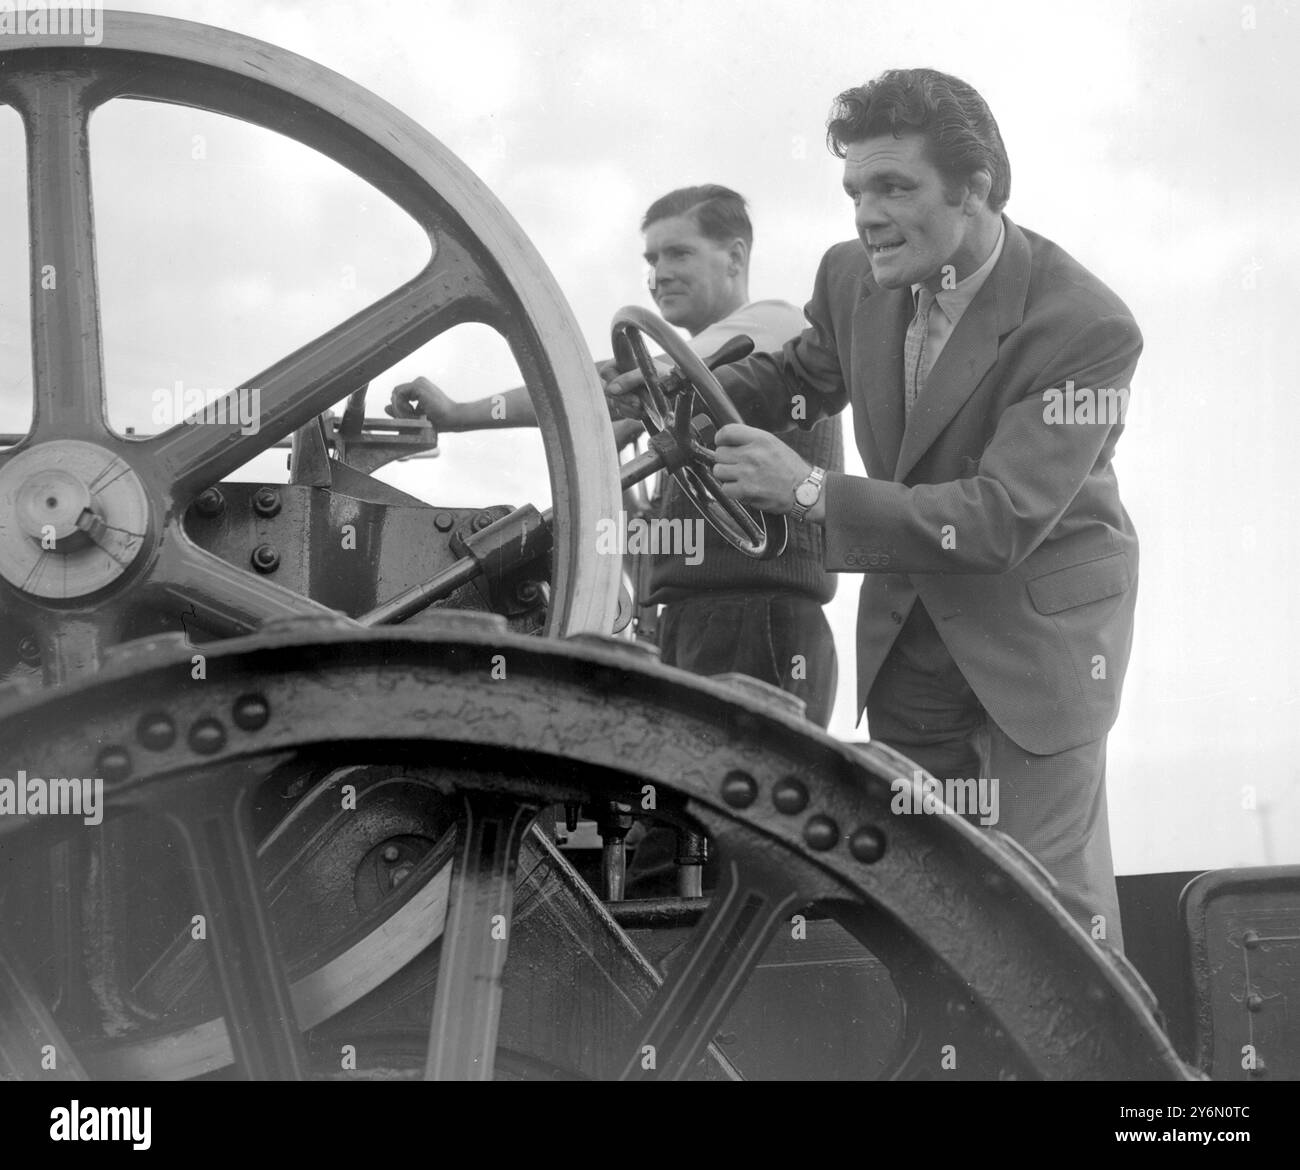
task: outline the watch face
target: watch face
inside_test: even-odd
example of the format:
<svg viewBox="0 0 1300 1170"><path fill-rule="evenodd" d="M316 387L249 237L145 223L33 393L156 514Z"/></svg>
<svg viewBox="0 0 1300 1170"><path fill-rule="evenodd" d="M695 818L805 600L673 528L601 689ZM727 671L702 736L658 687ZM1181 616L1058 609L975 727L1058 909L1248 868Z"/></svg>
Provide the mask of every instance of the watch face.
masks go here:
<svg viewBox="0 0 1300 1170"><path fill-rule="evenodd" d="M820 494L819 487L804 481L795 490L795 498L798 503L806 507L810 507L817 502Z"/></svg>

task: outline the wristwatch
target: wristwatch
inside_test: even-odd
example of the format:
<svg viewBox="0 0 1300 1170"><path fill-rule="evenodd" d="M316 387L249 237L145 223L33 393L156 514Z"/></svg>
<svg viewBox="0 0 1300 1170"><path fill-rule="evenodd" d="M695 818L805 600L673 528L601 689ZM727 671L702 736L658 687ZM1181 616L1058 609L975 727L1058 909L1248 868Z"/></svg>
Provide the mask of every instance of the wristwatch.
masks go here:
<svg viewBox="0 0 1300 1170"><path fill-rule="evenodd" d="M814 466L806 479L796 486L794 493L795 502L790 514L796 522L803 522L809 509L815 505L821 496L822 484L826 474L825 469Z"/></svg>

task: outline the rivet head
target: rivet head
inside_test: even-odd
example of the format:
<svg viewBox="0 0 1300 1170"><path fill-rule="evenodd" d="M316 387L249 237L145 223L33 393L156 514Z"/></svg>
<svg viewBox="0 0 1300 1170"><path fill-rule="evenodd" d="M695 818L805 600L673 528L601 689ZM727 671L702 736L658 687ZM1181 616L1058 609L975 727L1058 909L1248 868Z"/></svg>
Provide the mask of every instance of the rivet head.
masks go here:
<svg viewBox="0 0 1300 1170"><path fill-rule="evenodd" d="M395 888L407 880L413 871L413 866L409 865L403 865L398 867L392 872L391 879L391 887Z"/></svg>
<svg viewBox="0 0 1300 1170"><path fill-rule="evenodd" d="M172 746L176 737L176 729L173 720L163 712L154 712L143 715L137 726L137 736L142 745L154 751L164 750Z"/></svg>
<svg viewBox="0 0 1300 1170"><path fill-rule="evenodd" d="M885 853L886 845L884 833L874 826L863 826L854 831L849 840L850 853L858 861L869 864L879 861Z"/></svg>
<svg viewBox="0 0 1300 1170"><path fill-rule="evenodd" d="M270 573L276 570L280 563L280 555L274 546L269 544L261 544L254 549L250 558L253 567L258 571L264 573Z"/></svg>
<svg viewBox="0 0 1300 1170"><path fill-rule="evenodd" d="M1248 949L1256 949L1260 944L1260 936L1254 929L1245 931L1242 937L1242 945Z"/></svg>
<svg viewBox="0 0 1300 1170"><path fill-rule="evenodd" d="M209 717L201 719L194 724L189 733L188 740L190 748L198 754L210 755L220 751L225 746L226 734L224 727L217 719Z"/></svg>
<svg viewBox="0 0 1300 1170"><path fill-rule="evenodd" d="M125 748L117 745L112 745L102 750L97 759L96 768L102 778L109 782L117 782L125 779L130 775L131 767L130 755Z"/></svg>
<svg viewBox="0 0 1300 1170"><path fill-rule="evenodd" d="M17 649L19 658L26 666L38 666L41 662L41 652L37 639L27 634L19 640Z"/></svg>
<svg viewBox="0 0 1300 1170"><path fill-rule="evenodd" d="M1254 1012L1258 1012L1262 1010L1265 1002L1263 996L1258 993L1252 992L1246 998L1246 1005L1249 1011Z"/></svg>
<svg viewBox="0 0 1300 1170"><path fill-rule="evenodd" d="M235 723L241 730L254 731L264 727L269 720L270 712L269 704L263 696L256 694L246 694L238 698L233 705L232 716Z"/></svg>
<svg viewBox="0 0 1300 1170"><path fill-rule="evenodd" d="M441 532L447 532L453 527L454 521L454 517L448 512L440 511L435 513L434 518L434 524L437 530Z"/></svg>
<svg viewBox="0 0 1300 1170"><path fill-rule="evenodd" d="M260 515L267 517L273 517L281 511L281 502L280 493L274 487L262 487L254 494L253 501L254 510Z"/></svg>
<svg viewBox="0 0 1300 1170"><path fill-rule="evenodd" d="M224 497L218 489L210 487L198 495L194 502L195 511L202 517L210 519L217 517L222 513L225 507Z"/></svg>
<svg viewBox="0 0 1300 1170"><path fill-rule="evenodd" d="M835 847L840 838L840 831L837 822L828 816L819 814L809 818L804 827L803 836L805 841L810 848L819 851L827 851Z"/></svg>
<svg viewBox="0 0 1300 1170"><path fill-rule="evenodd" d="M726 804L734 808L745 808L753 804L757 796L758 786L753 777L741 771L732 771L727 773L722 782L721 795Z"/></svg>
<svg viewBox="0 0 1300 1170"><path fill-rule="evenodd" d="M397 862L401 856L401 852L398 846L394 844L389 844L382 850L382 857L384 861L391 864Z"/></svg>
<svg viewBox="0 0 1300 1170"><path fill-rule="evenodd" d="M772 801L777 810L788 815L798 814L806 808L809 798L806 786L799 780L793 777L788 777L779 781L772 790Z"/></svg>

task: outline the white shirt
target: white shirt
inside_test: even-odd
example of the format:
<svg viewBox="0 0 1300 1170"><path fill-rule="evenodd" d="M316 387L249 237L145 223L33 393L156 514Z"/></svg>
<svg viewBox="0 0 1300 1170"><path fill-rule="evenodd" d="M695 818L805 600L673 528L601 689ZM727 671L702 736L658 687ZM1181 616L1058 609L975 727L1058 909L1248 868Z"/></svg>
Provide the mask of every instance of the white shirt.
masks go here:
<svg viewBox="0 0 1300 1170"><path fill-rule="evenodd" d="M767 299L748 303L689 339L690 347L702 357L708 357L726 342L739 335L746 335L753 339L756 353L771 353L779 351L786 342L802 333L808 327L803 312L792 304L781 300Z"/></svg>

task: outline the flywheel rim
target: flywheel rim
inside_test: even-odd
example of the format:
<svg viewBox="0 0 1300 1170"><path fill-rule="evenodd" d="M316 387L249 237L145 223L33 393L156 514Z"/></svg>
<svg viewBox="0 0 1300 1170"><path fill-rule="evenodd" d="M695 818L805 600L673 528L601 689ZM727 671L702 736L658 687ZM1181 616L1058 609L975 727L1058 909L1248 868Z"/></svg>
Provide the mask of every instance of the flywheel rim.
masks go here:
<svg viewBox="0 0 1300 1170"><path fill-rule="evenodd" d="M110 678L88 680L75 690L27 700L0 722L0 732L39 771L57 758L67 772L93 770L97 759L130 757L107 799L126 808L164 777L201 763L206 767L311 744L353 744L368 760L411 738L550 759L557 779L540 784L528 799L544 803L565 797L564 768L596 767L631 778L624 795L647 781L687 796L692 812L727 846L728 825L740 825L755 843L744 861L793 882L789 905L852 903L864 934L885 922L962 984L985 1020L994 1020L1037 1075L1117 1079L1177 1079L1188 1075L1140 994L1096 949L1040 884L991 839L954 817L888 817L891 775L910 775L910 762L874 744L851 749L752 694L660 665L621 645L594 646L591 639L540 642L462 623L458 631L350 631L296 627L215 647L204 683L183 685L187 663L137 665L129 689ZM169 752L145 753L128 741L142 704L167 703L179 727L225 717L254 686L271 713L264 725L247 735L232 728L223 748L199 759L181 737ZM52 748L40 731L74 702L98 729L97 736L73 736ZM344 693L351 699L305 736L306 711ZM807 800L775 806L771 798L776 786L801 776ZM384 725L366 727L362 709L377 695L386 696ZM960 1010L944 1026L965 1036L978 1020L962 1022ZM493 678L493 656L504 656L506 676ZM918 1067L904 1054L906 1076Z"/></svg>

